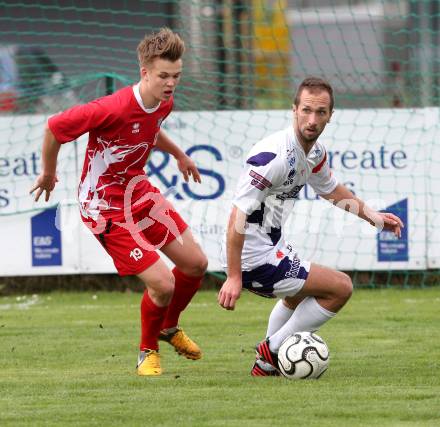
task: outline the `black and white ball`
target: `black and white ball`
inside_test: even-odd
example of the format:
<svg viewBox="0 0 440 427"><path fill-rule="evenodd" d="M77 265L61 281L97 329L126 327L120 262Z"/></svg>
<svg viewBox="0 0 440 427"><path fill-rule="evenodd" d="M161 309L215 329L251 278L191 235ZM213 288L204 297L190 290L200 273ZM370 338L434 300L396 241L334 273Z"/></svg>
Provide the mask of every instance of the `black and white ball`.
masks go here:
<svg viewBox="0 0 440 427"><path fill-rule="evenodd" d="M318 379L326 370L329 363L329 351L327 346L323 339L314 333L308 332L298 332L285 339L278 351L278 363L281 374L289 379Z"/></svg>

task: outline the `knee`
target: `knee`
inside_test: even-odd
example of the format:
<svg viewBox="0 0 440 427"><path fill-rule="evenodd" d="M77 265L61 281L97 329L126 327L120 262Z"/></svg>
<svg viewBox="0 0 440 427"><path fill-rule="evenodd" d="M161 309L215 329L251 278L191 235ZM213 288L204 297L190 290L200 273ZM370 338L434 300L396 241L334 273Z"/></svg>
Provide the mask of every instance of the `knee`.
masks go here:
<svg viewBox="0 0 440 427"><path fill-rule="evenodd" d="M161 305L159 306L164 306L169 304L172 298L174 292L175 282L174 276L171 273L163 277L158 278L145 285L148 287L148 291L151 297L155 303Z"/></svg>
<svg viewBox="0 0 440 427"><path fill-rule="evenodd" d="M338 290L339 298L345 302L346 301L351 297L353 290L353 286L351 278L346 274L341 272L340 271L339 285Z"/></svg>
<svg viewBox="0 0 440 427"><path fill-rule="evenodd" d="M196 277L200 277L204 275L207 269L208 265L208 260L205 255L202 253L192 259L191 263L187 265L178 268L182 271L182 272L189 276Z"/></svg>
<svg viewBox="0 0 440 427"><path fill-rule="evenodd" d="M202 254L199 261L198 262L196 268L197 272L197 276L202 276L206 273L208 266L208 261L207 257L203 254Z"/></svg>

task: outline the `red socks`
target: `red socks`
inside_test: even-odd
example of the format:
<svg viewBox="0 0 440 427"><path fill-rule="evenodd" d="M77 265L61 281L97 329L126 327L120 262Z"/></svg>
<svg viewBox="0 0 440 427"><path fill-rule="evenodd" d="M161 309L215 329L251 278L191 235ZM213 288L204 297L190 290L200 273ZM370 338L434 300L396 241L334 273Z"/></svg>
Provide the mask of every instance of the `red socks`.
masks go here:
<svg viewBox="0 0 440 427"><path fill-rule="evenodd" d="M164 307L157 306L150 298L146 289L141 302L141 337L140 350L150 349L153 350L158 350L158 337L161 329L171 328L177 326L180 314L187 306L201 285L202 277L195 277L187 276L176 268L172 270L175 277L175 290L171 301L169 305Z"/></svg>
<svg viewBox="0 0 440 427"><path fill-rule="evenodd" d="M141 338L140 349L141 351L147 349L158 350L158 338L161 328L162 323L167 312L168 306L162 307L157 306L150 298L147 290L145 290L141 304Z"/></svg>
<svg viewBox="0 0 440 427"><path fill-rule="evenodd" d="M175 290L164 321L161 328L162 329L177 327L180 314L188 305L194 295L200 287L203 276L195 277L188 276L176 268L172 269L175 279Z"/></svg>

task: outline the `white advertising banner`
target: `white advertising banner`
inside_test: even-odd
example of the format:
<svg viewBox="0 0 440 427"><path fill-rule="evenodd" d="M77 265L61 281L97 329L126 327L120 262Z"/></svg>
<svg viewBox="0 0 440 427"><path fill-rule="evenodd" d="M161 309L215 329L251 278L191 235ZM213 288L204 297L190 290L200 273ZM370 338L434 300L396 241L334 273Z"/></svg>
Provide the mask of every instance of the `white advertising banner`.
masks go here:
<svg viewBox="0 0 440 427"><path fill-rule="evenodd" d="M43 275L76 273L80 271L80 263L78 245L70 242L68 235L64 233L59 224L62 217L57 210L57 203L74 198L78 172L76 157L76 144L70 144L63 148L58 165L58 176L61 184L53 194L50 203L34 203L29 191L40 170L41 162L41 144L46 121L46 117L40 115L0 116L0 236L1 240L0 251L0 275L6 276L17 275Z"/></svg>
<svg viewBox="0 0 440 427"><path fill-rule="evenodd" d="M426 110L426 136L423 143L428 142L425 147L427 154L426 182L427 202L427 268L440 269L440 125L440 111L437 107Z"/></svg>
<svg viewBox="0 0 440 427"><path fill-rule="evenodd" d="M321 138L327 149L329 162L337 179L374 208L394 212L404 220L406 226L402 238L398 241L389 233L379 233L368 224L316 197L307 185L301 191L285 228L287 238L304 258L335 268L347 270L374 270L438 268L440 259L439 247L440 235L435 226L440 216L440 178L439 148L434 146L439 134L432 117L438 123L438 109L346 110L336 111ZM0 118L0 232L3 243L0 247L0 275L23 275L115 272L112 261L80 220L75 200L87 140L84 135L78 142L63 145L59 154L58 173L59 181L50 202L34 203L28 191L39 172L41 160L41 146L45 120L44 116L12 116ZM174 205L191 227L208 257L210 270L221 270L220 252L235 187L248 151L259 139L292 124L291 111L219 111L213 112L174 112L164 124L165 131L197 162L202 178L202 184L185 183L170 155L154 151L147 166L148 175Z"/></svg>
<svg viewBox="0 0 440 427"><path fill-rule="evenodd" d="M303 187L285 229L286 237L298 250L302 256L313 261L340 269L353 270L426 269L425 237L426 229L425 166L426 146L419 142L424 139L425 125L425 110L397 110L349 110L337 111L320 139L327 146L329 162L337 179L374 208L394 212L403 218L406 224L402 238L396 241L391 233L381 233L360 219L334 207L326 201L318 200L311 188ZM199 191L196 185L186 186L172 169L165 169L164 155L159 153L150 160L153 165L152 180L164 191L175 185L174 203L181 212L188 212L187 218L209 256L211 269L221 269L218 256L230 208L230 202L247 153L253 144L266 135L291 125L291 111L230 112L182 113L169 118L166 131L189 150L202 169L204 182ZM194 193L204 198L203 202L195 200ZM208 197L212 197L209 203L203 203Z"/></svg>

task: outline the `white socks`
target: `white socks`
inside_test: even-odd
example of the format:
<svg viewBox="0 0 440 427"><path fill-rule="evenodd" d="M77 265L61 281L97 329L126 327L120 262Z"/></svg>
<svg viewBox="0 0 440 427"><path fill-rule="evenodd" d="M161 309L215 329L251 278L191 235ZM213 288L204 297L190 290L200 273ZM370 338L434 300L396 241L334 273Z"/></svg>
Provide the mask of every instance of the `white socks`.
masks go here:
<svg viewBox="0 0 440 427"><path fill-rule="evenodd" d="M336 313L331 312L323 307L316 301L315 297L306 297L297 307L291 316L279 330L269 337L269 346L271 351L277 352L283 341L289 336L297 332L306 331L313 332L317 330L326 322L336 315Z"/></svg>
<svg viewBox="0 0 440 427"><path fill-rule="evenodd" d="M294 311L288 307L284 304L283 300L280 299L275 305L271 313L269 318L267 332L265 337L269 337L275 333L289 320L292 315Z"/></svg>

